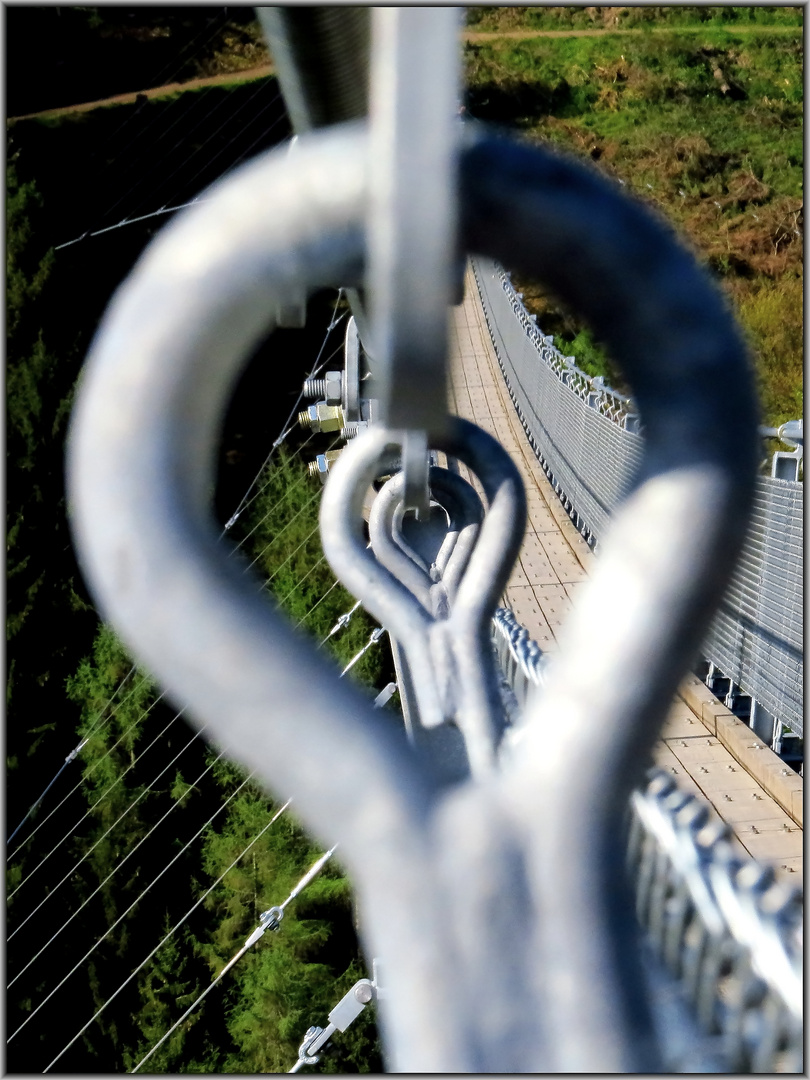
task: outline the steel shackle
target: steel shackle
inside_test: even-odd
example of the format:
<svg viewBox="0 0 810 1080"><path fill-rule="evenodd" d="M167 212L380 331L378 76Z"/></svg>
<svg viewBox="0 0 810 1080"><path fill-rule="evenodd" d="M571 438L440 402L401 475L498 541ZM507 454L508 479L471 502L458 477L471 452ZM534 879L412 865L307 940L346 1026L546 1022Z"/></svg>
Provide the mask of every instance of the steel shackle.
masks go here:
<svg viewBox="0 0 810 1080"><path fill-rule="evenodd" d="M204 202L178 217L151 244L108 308L83 374L69 440L69 485L74 532L83 569L102 613L175 701L275 792L293 796L306 826L329 845L338 840L358 893L366 954L386 957L391 992L380 1009L388 1067L399 1071L648 1071L657 1063L632 950L634 932L614 851L627 798L670 699L708 624L742 543L755 468L755 405L742 342L716 289L663 225L585 168L544 151L487 134L468 132L460 159L460 220L464 246L543 279L585 316L623 364L646 425L646 457L635 488L617 511L597 569L547 673L547 688L527 708L519 747L488 780L441 790L395 732L380 724L369 701L298 637L217 541L210 505L215 447L230 390L277 304L306 288L360 284L364 263L364 219L368 189L368 141L361 125L301 137L296 155L271 151L214 186ZM592 757L571 781L569 755L592 738ZM717 416L709 401L718 382L729 389ZM578 1029L587 1016L589 1039Z"/></svg>

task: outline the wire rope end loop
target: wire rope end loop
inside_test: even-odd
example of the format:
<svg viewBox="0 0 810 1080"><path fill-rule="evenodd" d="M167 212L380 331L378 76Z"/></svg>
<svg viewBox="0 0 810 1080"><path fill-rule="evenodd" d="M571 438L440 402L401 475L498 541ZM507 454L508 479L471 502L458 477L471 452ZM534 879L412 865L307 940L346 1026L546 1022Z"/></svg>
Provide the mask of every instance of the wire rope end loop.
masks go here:
<svg viewBox="0 0 810 1080"><path fill-rule="evenodd" d="M261 933L264 934L266 930L275 930L277 931L281 929L281 921L284 917L284 909L281 907L271 907L266 912L262 912L259 917Z"/></svg>
<svg viewBox="0 0 810 1080"><path fill-rule="evenodd" d="M305 1037L298 1050L298 1060L293 1068L290 1072L298 1071L301 1066L317 1064L320 1060L320 1054L310 1054L309 1049L323 1033L324 1029L318 1026L311 1026L307 1031Z"/></svg>

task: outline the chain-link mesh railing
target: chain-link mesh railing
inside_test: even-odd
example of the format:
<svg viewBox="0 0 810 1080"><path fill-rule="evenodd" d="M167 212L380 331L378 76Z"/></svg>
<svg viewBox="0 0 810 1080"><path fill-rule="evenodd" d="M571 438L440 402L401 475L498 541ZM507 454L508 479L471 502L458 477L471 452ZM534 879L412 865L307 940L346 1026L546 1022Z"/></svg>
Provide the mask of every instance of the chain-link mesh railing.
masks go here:
<svg viewBox="0 0 810 1080"><path fill-rule="evenodd" d="M631 401L580 370L543 335L526 311L504 270L498 264L476 257L473 267L493 344L511 396L535 452L573 519L591 544L603 537L611 512L627 488L643 450L639 422ZM750 533L736 572L704 644L703 654L742 690L798 735L803 733L802 597L803 593L802 523L803 484L760 476Z"/></svg>
<svg viewBox="0 0 810 1080"><path fill-rule="evenodd" d="M697 1025L695 1050L707 1060L715 1054L723 1072L799 1072L802 1067L802 891L777 882L772 870L734 855L727 825L708 823L709 809L703 800L679 788L673 777L657 770L646 789L634 791L629 809L628 865L633 878L638 918L647 933L647 944L656 960L664 964L675 984L667 992L688 1003ZM492 624L492 642L505 682L522 708L533 686L543 685L543 652L507 609L497 609ZM673 1059L666 1064L673 1071L696 1071Z"/></svg>

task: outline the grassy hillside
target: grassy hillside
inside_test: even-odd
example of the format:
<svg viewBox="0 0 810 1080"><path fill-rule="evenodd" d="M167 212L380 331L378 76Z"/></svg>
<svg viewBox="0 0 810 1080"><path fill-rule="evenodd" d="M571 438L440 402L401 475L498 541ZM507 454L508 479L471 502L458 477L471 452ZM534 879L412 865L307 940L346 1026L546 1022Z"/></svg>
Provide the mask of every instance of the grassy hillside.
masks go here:
<svg viewBox="0 0 810 1080"><path fill-rule="evenodd" d="M464 53L470 110L478 118L503 124L587 158L660 210L685 233L698 255L718 274L749 335L756 354L765 422L776 424L802 414L803 112L803 12L797 8L540 8L470 9L471 29L503 32L600 30L597 36L494 38L469 42ZM530 281L519 284L541 324L597 367L604 362L576 319Z"/></svg>

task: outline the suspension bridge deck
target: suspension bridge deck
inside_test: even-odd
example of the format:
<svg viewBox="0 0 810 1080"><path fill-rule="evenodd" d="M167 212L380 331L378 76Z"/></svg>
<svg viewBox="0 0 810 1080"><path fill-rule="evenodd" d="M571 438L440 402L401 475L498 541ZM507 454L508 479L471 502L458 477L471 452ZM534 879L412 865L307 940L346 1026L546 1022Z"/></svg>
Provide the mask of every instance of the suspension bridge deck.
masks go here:
<svg viewBox="0 0 810 1080"><path fill-rule="evenodd" d="M528 526L519 557L505 591L504 602L545 653L556 649L558 629L597 559L572 522L538 462L510 398L491 341L474 276L467 267L464 303L454 308L450 336L450 410L474 422L497 438L511 455L527 486ZM674 774L681 785L706 800L711 814L730 824L738 851L773 866L778 875L800 884L802 876L802 780L725 707L697 677L688 677L673 703L654 754L656 764ZM472 479L462 465L462 474Z"/></svg>

